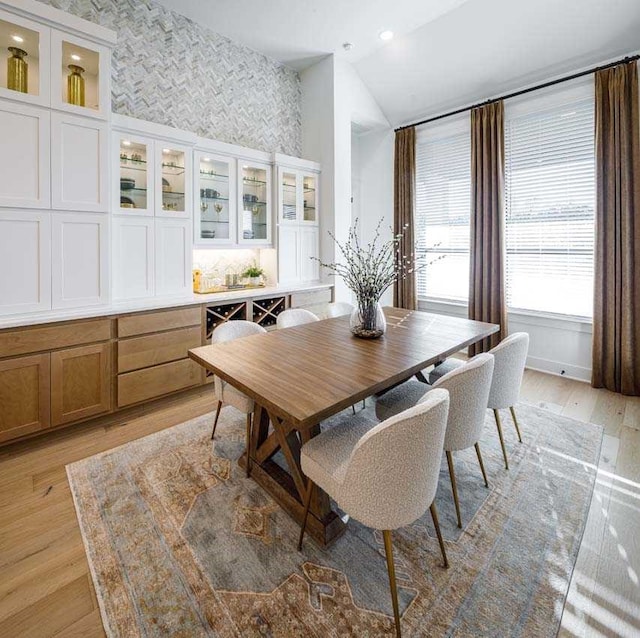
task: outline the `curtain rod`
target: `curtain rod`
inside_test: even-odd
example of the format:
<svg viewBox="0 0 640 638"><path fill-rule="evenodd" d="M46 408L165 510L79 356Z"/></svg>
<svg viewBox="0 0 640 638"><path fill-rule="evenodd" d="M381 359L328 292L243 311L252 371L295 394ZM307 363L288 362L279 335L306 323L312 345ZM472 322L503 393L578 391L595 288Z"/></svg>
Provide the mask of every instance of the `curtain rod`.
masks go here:
<svg viewBox="0 0 640 638"><path fill-rule="evenodd" d="M516 97L538 90L576 79L603 70L614 67L620 64L631 62L640 59L640 55L636 54L608 64L596 67L534 86L517 91L468 106L464 107L410 124L404 125L396 128L395 132L409 128L418 126L462 113L491 103Z"/></svg>

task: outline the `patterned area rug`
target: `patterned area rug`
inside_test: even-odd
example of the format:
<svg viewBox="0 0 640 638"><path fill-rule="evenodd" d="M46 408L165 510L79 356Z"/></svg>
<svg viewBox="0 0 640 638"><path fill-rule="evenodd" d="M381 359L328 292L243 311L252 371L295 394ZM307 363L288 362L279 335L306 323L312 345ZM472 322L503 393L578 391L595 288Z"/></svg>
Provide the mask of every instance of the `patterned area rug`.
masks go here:
<svg viewBox="0 0 640 638"><path fill-rule="evenodd" d="M326 550L320 550L307 535L303 553L295 551L299 527L235 463L244 447L244 417L231 407L222 410L214 447L209 439L213 415L206 415L68 466L67 470L106 631L109 636L171 636L368 637L393 635L393 620L381 534L350 520L346 533ZM589 508L603 429L523 404L517 407L524 442L519 444L506 410L502 420L512 468L505 472L492 414L489 410L481 445L491 487L485 489L473 449L454 454L464 527L458 530L445 461L436 501L451 566L444 570L429 513L413 525L393 533L404 636L555 636ZM322 424L325 429L345 417L378 421L416 402L426 387L412 380L377 400L371 397L354 418L349 410Z"/></svg>

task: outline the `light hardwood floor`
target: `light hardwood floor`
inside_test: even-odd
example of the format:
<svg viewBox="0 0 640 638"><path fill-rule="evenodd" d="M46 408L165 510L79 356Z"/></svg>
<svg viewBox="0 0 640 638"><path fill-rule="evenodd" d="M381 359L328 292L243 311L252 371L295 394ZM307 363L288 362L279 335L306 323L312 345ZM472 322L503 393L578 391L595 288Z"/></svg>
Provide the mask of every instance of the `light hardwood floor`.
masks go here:
<svg viewBox="0 0 640 638"><path fill-rule="evenodd" d="M0 449L0 636L37 638L46 636L89 637L104 635L65 471L65 465L215 409L212 391L210 387L127 414L63 431ZM576 419L604 425L605 437L593 501L563 618L561 638L577 636L640 636L640 398L627 398L602 390L591 389L587 384L527 370L522 391L522 399Z"/></svg>

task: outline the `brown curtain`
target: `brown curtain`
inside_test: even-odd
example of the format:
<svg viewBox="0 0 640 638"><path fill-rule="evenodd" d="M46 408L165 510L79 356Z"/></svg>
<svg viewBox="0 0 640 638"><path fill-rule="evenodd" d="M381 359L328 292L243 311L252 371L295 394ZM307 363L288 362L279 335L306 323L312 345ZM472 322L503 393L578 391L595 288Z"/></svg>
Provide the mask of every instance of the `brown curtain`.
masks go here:
<svg viewBox="0 0 640 638"><path fill-rule="evenodd" d="M403 235L399 246L400 254L408 257L413 256L415 250L414 237L414 223L413 218L414 208L415 162L415 128L411 127L396 131L394 161L394 233ZM417 308L416 284L415 273L411 273L404 278L397 281L394 286L394 306L413 310Z"/></svg>
<svg viewBox="0 0 640 638"><path fill-rule="evenodd" d="M629 395L640 395L640 145L637 66L635 61L597 72L595 77L596 213L595 287L594 300L592 373L592 385Z"/></svg>
<svg viewBox="0 0 640 638"><path fill-rule="evenodd" d="M504 253L504 114L502 101L498 101L471 110L471 184L472 198L470 232L471 236L469 314L469 319L499 324L502 329L490 337L469 347L469 355L473 356L494 346L507 334L507 318L505 298Z"/></svg>

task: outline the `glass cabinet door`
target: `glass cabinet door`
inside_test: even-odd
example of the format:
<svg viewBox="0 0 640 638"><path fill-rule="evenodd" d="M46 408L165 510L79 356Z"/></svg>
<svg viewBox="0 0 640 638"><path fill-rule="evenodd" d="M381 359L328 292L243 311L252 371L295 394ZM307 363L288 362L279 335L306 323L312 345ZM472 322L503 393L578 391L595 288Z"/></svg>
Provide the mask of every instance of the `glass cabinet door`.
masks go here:
<svg viewBox="0 0 640 638"><path fill-rule="evenodd" d="M118 198L115 203L118 207L118 213L138 215L153 215L153 178L151 173L153 153L153 142L140 138L129 137L125 134L115 134L115 151L118 155L117 173Z"/></svg>
<svg viewBox="0 0 640 638"><path fill-rule="evenodd" d="M280 217L280 222L297 222L299 217L298 212L299 201L298 196L298 172L280 167L279 172L279 195Z"/></svg>
<svg viewBox="0 0 640 638"><path fill-rule="evenodd" d="M187 176L190 175L190 153L183 147L168 145L160 141L156 141L156 167L158 171L156 194L158 198L155 207L157 216L170 217L186 217L190 216L189 205L189 180Z"/></svg>
<svg viewBox="0 0 640 638"><path fill-rule="evenodd" d="M49 67L50 29L31 21L0 10L0 96L16 100L49 105L49 89L50 71Z"/></svg>
<svg viewBox="0 0 640 638"><path fill-rule="evenodd" d="M235 166L232 160L201 152L196 154L196 192L195 229L196 235L195 239L197 243L233 243L235 239L236 194L233 170Z"/></svg>
<svg viewBox="0 0 640 638"><path fill-rule="evenodd" d="M302 179L303 185L303 202L302 221L315 224L318 223L317 208L318 179L316 174L305 174Z"/></svg>
<svg viewBox="0 0 640 638"><path fill-rule="evenodd" d="M271 223L270 219L271 213L271 165L250 163L239 159L239 207L241 207L239 235L238 239L239 243L255 243L266 244L271 242Z"/></svg>

